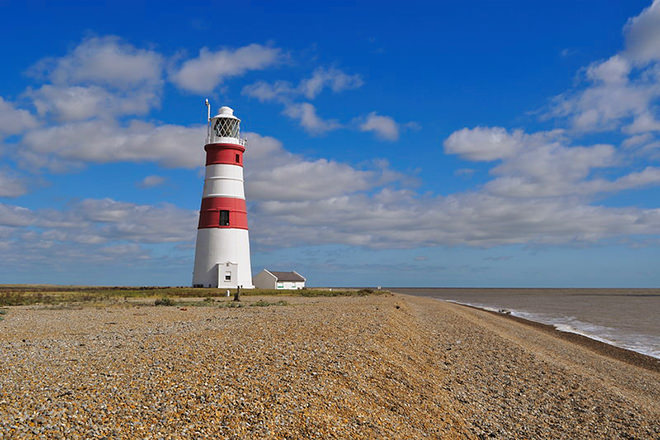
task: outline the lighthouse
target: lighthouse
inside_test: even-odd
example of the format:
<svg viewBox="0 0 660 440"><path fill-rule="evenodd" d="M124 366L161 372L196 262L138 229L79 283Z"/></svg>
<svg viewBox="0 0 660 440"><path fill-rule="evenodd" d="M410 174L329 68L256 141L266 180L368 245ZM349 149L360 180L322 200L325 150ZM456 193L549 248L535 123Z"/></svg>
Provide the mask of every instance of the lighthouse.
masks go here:
<svg viewBox="0 0 660 440"><path fill-rule="evenodd" d="M193 275L193 287L241 288L253 288L251 267L246 202L244 192L243 167L243 153L245 152L246 140L240 137L240 120L233 113L233 108L222 106L217 115L211 118L210 107L207 99L208 123L206 144L204 148L206 152L206 165L204 186L200 211L196 245Z"/></svg>

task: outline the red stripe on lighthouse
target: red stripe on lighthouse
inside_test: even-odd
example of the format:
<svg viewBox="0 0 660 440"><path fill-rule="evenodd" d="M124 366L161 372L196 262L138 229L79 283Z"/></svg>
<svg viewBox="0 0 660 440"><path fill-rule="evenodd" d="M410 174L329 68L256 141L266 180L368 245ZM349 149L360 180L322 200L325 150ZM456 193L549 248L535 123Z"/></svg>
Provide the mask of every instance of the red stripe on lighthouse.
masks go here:
<svg viewBox="0 0 660 440"><path fill-rule="evenodd" d="M229 164L243 167L243 154L245 150L243 146L236 144L224 144L216 143L214 144L207 144L204 148L207 153L206 161L206 165L221 164Z"/></svg>
<svg viewBox="0 0 660 440"><path fill-rule="evenodd" d="M220 197L211 197L202 199L198 229L207 228L244 229L248 230L246 203L244 199ZM229 225L220 225L221 217L221 211L229 211Z"/></svg>

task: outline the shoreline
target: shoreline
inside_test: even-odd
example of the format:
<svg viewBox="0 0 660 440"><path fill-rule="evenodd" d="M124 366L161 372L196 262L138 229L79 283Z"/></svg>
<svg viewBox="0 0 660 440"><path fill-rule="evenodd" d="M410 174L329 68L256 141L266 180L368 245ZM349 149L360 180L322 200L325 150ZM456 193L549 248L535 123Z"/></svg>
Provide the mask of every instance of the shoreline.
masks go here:
<svg viewBox="0 0 660 440"><path fill-rule="evenodd" d="M616 294L623 292L634 292L638 296L660 296L660 289L656 288L574 288L438 288L389 288L392 292L419 297L430 298L460 306L472 308L514 320L556 335L566 340L590 349L595 352L635 365L641 365L645 368L656 372L660 371L660 358L641 351L619 345L610 340L602 339L596 334L591 335L587 332L582 331L578 328L574 331L561 329L556 324L539 321L533 318L519 316L516 310L506 306L486 305L463 302L461 300L444 298L431 293L431 291L464 291L469 293L492 292L504 293L513 292L535 293L542 291L573 292L582 295L590 295L606 293ZM499 310L503 310L510 313L503 313Z"/></svg>
<svg viewBox="0 0 660 440"><path fill-rule="evenodd" d="M531 320L510 314L489 310L485 308L453 301L436 298L436 299L463 307L479 310L493 315L512 320L537 329L553 335L562 339L586 348L599 354L607 356L613 359L625 362L635 366L647 369L654 372L660 372L660 359L632 350L601 341L582 334L564 331L557 328L553 325Z"/></svg>

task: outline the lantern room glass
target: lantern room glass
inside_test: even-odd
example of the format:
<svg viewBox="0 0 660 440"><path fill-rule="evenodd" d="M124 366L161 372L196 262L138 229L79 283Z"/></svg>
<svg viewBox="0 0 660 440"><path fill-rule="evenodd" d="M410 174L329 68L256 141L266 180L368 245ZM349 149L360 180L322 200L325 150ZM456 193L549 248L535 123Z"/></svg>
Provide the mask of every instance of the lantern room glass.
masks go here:
<svg viewBox="0 0 660 440"><path fill-rule="evenodd" d="M214 124L213 128L214 132L217 137L224 137L239 138L240 129L239 126L240 121L236 119L230 118L218 118Z"/></svg>

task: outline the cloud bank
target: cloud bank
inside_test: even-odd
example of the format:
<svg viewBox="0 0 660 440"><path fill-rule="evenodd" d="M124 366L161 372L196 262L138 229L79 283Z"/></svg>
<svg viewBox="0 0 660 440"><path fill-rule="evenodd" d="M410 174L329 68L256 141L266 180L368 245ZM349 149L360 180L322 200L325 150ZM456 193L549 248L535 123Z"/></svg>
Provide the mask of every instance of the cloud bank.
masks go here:
<svg viewBox="0 0 660 440"><path fill-rule="evenodd" d="M246 182L252 241L256 249L333 244L380 249L434 246L583 245L612 240L639 241L660 235L660 209L606 206L598 200L618 192L660 185L660 168L655 163L660 152L658 110L660 94L660 45L658 37L660 10L658 1L625 24L626 49L582 69L577 87L553 99L544 117L563 128L539 131L493 126L460 127L436 144L459 161L463 175L473 175L476 162L487 171L483 183L470 190L443 195L419 191L406 176L382 160L360 165L293 154L276 138L256 133L247 133ZM87 38L65 55L39 61L29 72L42 83L25 90L22 98L31 104L25 108L0 96L0 137L16 136L17 140L3 146L3 152L18 164L60 172L94 163L151 162L164 167L194 169L203 164L204 125L185 126L144 119L160 105L166 83L186 93L209 93L236 77L280 66L286 55L282 49L257 44L217 50L202 48L197 56L175 62L153 49L136 47L116 37ZM0 201L0 248L25 260L53 261L55 256L73 261L92 255L101 260L128 256L135 259L154 258L159 245L192 246L198 212L164 204L140 204L101 198L85 198L56 209L28 209L15 202ZM285 115L314 136L342 129L367 132L404 150L411 147L400 135L407 125L375 111L343 121L323 118L318 110L318 96L355 91L366 84L361 75L321 65L299 81L257 81L242 88L242 94L259 102L277 103ZM20 197L30 190L22 173L0 168L0 197ZM612 132L622 136L621 145L580 141L585 134ZM152 175L137 184L145 189L163 184L162 176Z"/></svg>

